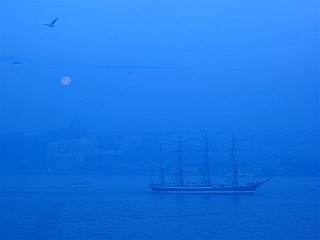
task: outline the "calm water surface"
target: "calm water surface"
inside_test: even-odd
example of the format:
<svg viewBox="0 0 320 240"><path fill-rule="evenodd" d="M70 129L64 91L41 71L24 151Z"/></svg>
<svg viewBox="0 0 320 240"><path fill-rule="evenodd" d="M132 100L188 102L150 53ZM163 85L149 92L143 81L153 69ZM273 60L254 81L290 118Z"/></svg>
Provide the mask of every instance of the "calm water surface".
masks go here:
<svg viewBox="0 0 320 240"><path fill-rule="evenodd" d="M7 239L260 239L319 239L319 178L295 177L282 177L272 178L270 182L260 188L257 194L253 195L168 194L152 194L147 187L149 178L144 176L121 176L87 175L80 176L64 175L41 175L13 174L7 175L1 174L1 220L0 239ZM94 186L89 189L75 189L71 187L73 181L90 181Z"/></svg>

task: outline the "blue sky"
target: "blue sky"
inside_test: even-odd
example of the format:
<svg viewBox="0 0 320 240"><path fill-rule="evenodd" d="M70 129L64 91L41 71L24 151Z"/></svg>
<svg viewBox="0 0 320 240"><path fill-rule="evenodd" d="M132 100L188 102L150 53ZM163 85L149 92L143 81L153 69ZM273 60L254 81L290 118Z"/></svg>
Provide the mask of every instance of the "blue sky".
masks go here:
<svg viewBox="0 0 320 240"><path fill-rule="evenodd" d="M31 133L65 126L69 120L75 116L81 119L84 128L95 130L136 131L269 129L317 129L319 124L319 2L311 0L301 1L289 0L199 1L11 1L1 0L1 132L27 131ZM71 76L71 85L65 86L61 83L62 76ZM59 16L54 28L42 25L51 21ZM22 65L11 65L15 61L21 61Z"/></svg>

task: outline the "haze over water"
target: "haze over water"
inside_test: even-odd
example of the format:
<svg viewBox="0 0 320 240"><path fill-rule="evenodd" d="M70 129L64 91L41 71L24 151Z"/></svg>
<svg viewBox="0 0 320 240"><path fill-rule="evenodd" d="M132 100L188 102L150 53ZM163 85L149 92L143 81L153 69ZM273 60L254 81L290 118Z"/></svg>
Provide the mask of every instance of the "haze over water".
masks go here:
<svg viewBox="0 0 320 240"><path fill-rule="evenodd" d="M66 1L62 0L34 1L2 0L0 6L0 188L0 239L303 239L319 239L319 233L319 29L319 0L198 0L153 0ZM175 171L170 168L178 165L178 138L182 138L184 172L186 181L194 181L190 175L197 174L197 180L202 181L203 169L189 170L187 166L204 164L203 148L206 134L212 151L209 155L212 181L216 184L230 180L230 155L227 151L232 145L232 134L236 139L236 147L243 151L236 152L237 166L240 183L272 180L259 188L256 195L168 194L153 194L148 187L151 174L160 174L160 143L163 148L163 160L166 179L175 180ZM72 188L73 183L91 183L89 188Z"/></svg>
<svg viewBox="0 0 320 240"><path fill-rule="evenodd" d="M4 1L1 6L1 125L3 132L18 132L38 133L47 129L60 128L74 116L80 118L85 129L95 130L138 131L269 129L319 129L319 2L315 0L299 1L293 0L275 1L94 1L89 3L82 1ZM61 84L61 78L68 75L73 81L67 86ZM43 25L57 18L54 28ZM23 65L13 65L13 61L21 61Z"/></svg>

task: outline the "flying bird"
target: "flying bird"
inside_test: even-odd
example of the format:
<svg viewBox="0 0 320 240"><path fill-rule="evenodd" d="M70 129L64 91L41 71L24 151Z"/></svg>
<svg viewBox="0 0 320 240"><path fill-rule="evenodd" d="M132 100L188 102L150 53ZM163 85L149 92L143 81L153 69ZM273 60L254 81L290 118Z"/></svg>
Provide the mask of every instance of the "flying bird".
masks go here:
<svg viewBox="0 0 320 240"><path fill-rule="evenodd" d="M54 25L57 20L58 20L58 16L57 18L53 20L50 24L42 24L50 27L56 27Z"/></svg>
<svg viewBox="0 0 320 240"><path fill-rule="evenodd" d="M22 65L22 63L20 62L14 62L11 64L18 65L18 64Z"/></svg>

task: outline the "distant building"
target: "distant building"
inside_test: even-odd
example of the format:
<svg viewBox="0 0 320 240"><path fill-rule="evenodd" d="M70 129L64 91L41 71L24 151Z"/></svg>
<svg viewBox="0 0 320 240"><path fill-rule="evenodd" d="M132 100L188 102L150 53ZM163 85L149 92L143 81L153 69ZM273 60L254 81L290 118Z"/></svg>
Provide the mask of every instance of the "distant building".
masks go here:
<svg viewBox="0 0 320 240"><path fill-rule="evenodd" d="M78 118L74 117L68 124L68 129L71 131L81 131L81 122Z"/></svg>
<svg viewBox="0 0 320 240"><path fill-rule="evenodd" d="M70 172L79 171L84 162L85 156L88 155L93 154L97 148L96 140L88 136L88 132L81 129L80 119L74 118L69 122L67 129L53 130L46 130L45 137L48 142L49 150L48 148L47 159L48 167L49 171Z"/></svg>
<svg viewBox="0 0 320 240"><path fill-rule="evenodd" d="M53 171L67 171L74 170L76 169L76 165L83 162L83 155L81 149L81 140L75 139L74 140L70 139L64 139L59 141L50 144L48 157L49 169Z"/></svg>

